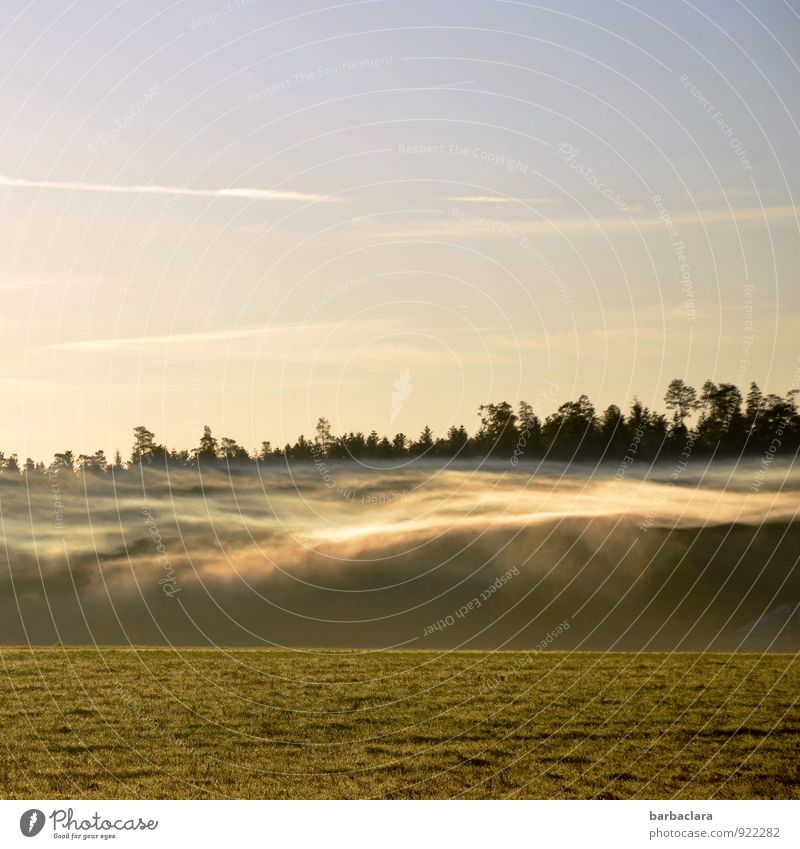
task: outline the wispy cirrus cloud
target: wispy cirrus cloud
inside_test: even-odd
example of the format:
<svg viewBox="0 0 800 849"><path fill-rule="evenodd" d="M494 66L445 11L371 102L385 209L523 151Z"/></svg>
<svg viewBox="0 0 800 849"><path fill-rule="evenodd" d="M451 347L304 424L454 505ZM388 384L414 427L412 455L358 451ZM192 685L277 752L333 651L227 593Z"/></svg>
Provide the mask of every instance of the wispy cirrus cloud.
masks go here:
<svg viewBox="0 0 800 849"><path fill-rule="evenodd" d="M501 240L513 235L538 236L572 234L637 234L647 230L665 231L665 221L656 215L636 215L624 217L543 217L536 219L486 217L480 214L454 208L450 213L444 212L436 218L400 222L394 225L384 223L379 227L354 227L349 235L356 237L419 239L440 238L474 238L480 240ZM684 227L705 227L723 225L745 226L749 225L774 226L796 226L800 215L800 207L789 205L722 207L694 210L677 210L669 216L672 223Z"/></svg>
<svg viewBox="0 0 800 849"><path fill-rule="evenodd" d="M243 187L225 187L213 189L195 188L179 185L95 183L76 181L31 180L0 175L0 187L17 188L29 188L107 194L157 195L218 198L250 200L318 202L335 200L327 195L284 190Z"/></svg>
<svg viewBox="0 0 800 849"><path fill-rule="evenodd" d="M110 337L95 339L81 339L56 342L47 346L50 350L96 352L172 348L186 348L190 350L194 346L218 345L225 346L242 342L281 342L282 346L275 354L288 359L295 342L305 334L311 336L317 332L339 326L339 322L314 322L300 321L294 324L269 325L213 330L187 331L162 334ZM401 319L379 319L351 323L348 327L369 333L402 324ZM316 342L310 342L313 356L318 356ZM268 356L270 352L262 351L263 356ZM351 356L348 348L346 355Z"/></svg>
<svg viewBox="0 0 800 849"><path fill-rule="evenodd" d="M95 339L79 339L50 343L45 349L66 354L97 355L169 356L171 362L196 359L201 351L204 361L229 361L239 359L248 362L272 362L284 365L291 363L346 364L352 360L353 338L373 338L375 334L403 326L403 320L391 318L350 322L343 325L337 321L226 329L210 331L180 332L169 334L111 337ZM370 362L395 365L399 361L412 365L429 366L434 362L444 365L452 364L452 352L442 351L433 346L420 348L419 343L385 341L370 344ZM459 363L485 363L486 353L459 349ZM338 327L344 334L327 341L324 351L320 350L320 337ZM439 327L436 332L445 332L449 328ZM502 357L518 355L503 352Z"/></svg>
<svg viewBox="0 0 800 849"><path fill-rule="evenodd" d="M449 202L485 204L516 204L537 205L559 203L559 198L541 196L543 197L516 197L501 195L464 195L462 196L447 196L442 199Z"/></svg>
<svg viewBox="0 0 800 849"><path fill-rule="evenodd" d="M175 334L80 340L55 343L49 346L53 350L76 351L109 351L117 349L139 349L145 346L160 346L204 344L219 342L232 342L247 339L261 339L269 337L288 337L297 331L297 326L289 325L285 326L241 328L225 330L176 333ZM316 325L305 325L305 329L310 329Z"/></svg>

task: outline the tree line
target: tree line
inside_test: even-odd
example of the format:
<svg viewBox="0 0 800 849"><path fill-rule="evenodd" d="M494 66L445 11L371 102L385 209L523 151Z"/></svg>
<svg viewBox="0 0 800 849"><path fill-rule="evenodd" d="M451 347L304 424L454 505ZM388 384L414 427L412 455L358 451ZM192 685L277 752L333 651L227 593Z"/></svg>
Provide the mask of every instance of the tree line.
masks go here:
<svg viewBox="0 0 800 849"><path fill-rule="evenodd" d="M49 465L28 459L21 466L16 455L0 455L0 473L7 476L66 471L101 474L146 466L180 467L297 461L393 459L406 457L457 458L491 457L505 459L515 465L525 459L600 461L633 458L651 461L695 454L719 457L792 455L800 449L800 418L796 401L798 389L791 389L785 397L763 393L754 382L745 397L735 384L706 382L699 391L678 378L670 382L664 398L667 414L651 410L635 398L627 413L613 403L599 414L586 394L561 405L543 420L526 401L515 408L506 401L480 405L478 426L472 434L465 425L451 426L445 435L436 437L427 425L415 439L400 432L391 437L358 431L334 435L328 420L320 417L313 438L300 435L295 442L273 447L269 441L250 453L230 437L216 438L207 425L195 449L167 449L144 425L134 428L134 444L126 462L118 450L110 462L102 450L90 455L59 452Z"/></svg>

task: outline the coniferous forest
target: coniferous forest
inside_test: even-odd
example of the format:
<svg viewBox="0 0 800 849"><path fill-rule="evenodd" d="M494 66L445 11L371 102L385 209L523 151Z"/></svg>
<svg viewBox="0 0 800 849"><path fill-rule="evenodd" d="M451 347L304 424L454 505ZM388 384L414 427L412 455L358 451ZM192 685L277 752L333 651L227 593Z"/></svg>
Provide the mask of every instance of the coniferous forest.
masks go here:
<svg viewBox="0 0 800 849"><path fill-rule="evenodd" d="M146 426L134 427L132 449L126 458L118 450L110 460L102 449L92 454L76 454L70 449L56 455L50 464L28 458L23 464L15 453L7 457L0 451L0 471L5 479L62 470L82 474L120 473L141 466L176 468L203 465L268 464L282 461L361 460L388 460L400 458L491 458L506 460L515 466L526 460L544 460L596 462L626 460L667 461L699 455L714 459L759 458L770 463L774 457L790 458L800 449L800 413L797 406L798 389L793 388L784 396L763 393L754 382L745 396L736 384L705 382L699 390L680 379L673 379L664 396L665 412L656 412L635 399L627 411L614 404L599 412L586 395L561 404L553 413L542 418L530 404L522 400L516 407L505 401L480 405L478 425L472 431L464 424L450 427L444 435L436 436L428 425L415 438L402 433L380 436L376 430L333 434L329 421L321 417L311 438L302 435L281 447L266 441L250 452L231 437L216 438L207 425L194 449L167 448Z"/></svg>

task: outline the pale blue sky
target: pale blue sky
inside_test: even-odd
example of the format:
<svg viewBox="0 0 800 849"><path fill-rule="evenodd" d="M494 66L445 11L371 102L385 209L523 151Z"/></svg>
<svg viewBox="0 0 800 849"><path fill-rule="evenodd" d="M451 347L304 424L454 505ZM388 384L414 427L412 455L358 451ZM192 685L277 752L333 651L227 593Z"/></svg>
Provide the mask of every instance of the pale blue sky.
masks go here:
<svg viewBox="0 0 800 849"><path fill-rule="evenodd" d="M0 448L36 456L63 449L128 448L130 426L146 423L171 445L191 444L205 422L251 446L263 438L282 442L328 414L336 429L419 430L427 421L439 432L453 422L476 425L476 405L492 399L529 400L542 412L585 391L601 406L639 396L657 405L671 377L757 382L777 392L792 385L800 353L798 193L800 186L800 5L796 2L558 2L367 2L328 6L317 2L94 2L9 2L0 32L0 255L2 375L11 404ZM392 385L408 369L412 391L392 420Z"/></svg>

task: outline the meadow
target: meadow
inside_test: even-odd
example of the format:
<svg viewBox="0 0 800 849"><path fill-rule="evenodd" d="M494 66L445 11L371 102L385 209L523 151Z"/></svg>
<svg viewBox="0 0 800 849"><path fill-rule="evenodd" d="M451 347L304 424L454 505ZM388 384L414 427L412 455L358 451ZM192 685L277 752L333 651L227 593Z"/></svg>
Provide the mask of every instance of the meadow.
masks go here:
<svg viewBox="0 0 800 849"><path fill-rule="evenodd" d="M351 651L242 649L64 648L0 648L0 726L4 745L0 749L0 798L800 798L800 662L797 655L519 652Z"/></svg>

